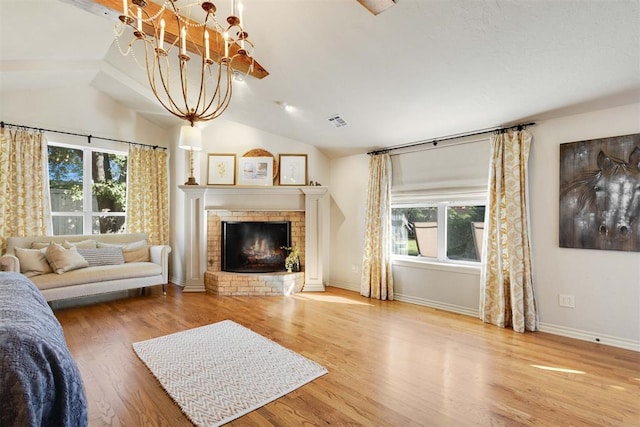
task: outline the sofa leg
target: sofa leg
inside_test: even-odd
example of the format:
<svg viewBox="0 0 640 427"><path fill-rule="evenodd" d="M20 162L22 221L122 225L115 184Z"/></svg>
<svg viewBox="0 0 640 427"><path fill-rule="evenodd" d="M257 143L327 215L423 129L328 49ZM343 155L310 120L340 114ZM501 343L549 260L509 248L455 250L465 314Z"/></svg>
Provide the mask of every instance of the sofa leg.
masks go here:
<svg viewBox="0 0 640 427"><path fill-rule="evenodd" d="M168 295L167 294L166 289L166 284L162 284L163 297L164 296Z"/></svg>

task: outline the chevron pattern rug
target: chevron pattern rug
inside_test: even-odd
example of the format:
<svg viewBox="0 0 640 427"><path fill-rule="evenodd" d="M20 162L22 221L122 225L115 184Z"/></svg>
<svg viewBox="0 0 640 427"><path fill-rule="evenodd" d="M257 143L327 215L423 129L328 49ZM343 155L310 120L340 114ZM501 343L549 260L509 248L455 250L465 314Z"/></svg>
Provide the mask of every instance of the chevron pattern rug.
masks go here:
<svg viewBox="0 0 640 427"><path fill-rule="evenodd" d="M133 349L188 418L197 426L217 426L227 423L276 399L327 373L324 367L230 320L225 321L133 344Z"/></svg>

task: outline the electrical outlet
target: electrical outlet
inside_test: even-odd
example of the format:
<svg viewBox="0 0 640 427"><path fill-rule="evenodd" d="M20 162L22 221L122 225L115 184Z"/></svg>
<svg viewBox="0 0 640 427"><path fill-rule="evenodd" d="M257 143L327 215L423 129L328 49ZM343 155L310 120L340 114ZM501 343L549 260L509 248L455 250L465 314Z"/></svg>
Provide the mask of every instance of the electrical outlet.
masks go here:
<svg viewBox="0 0 640 427"><path fill-rule="evenodd" d="M359 271L359 265L357 264L352 264L352 273L358 273Z"/></svg>
<svg viewBox="0 0 640 427"><path fill-rule="evenodd" d="M571 295L566 295L560 294L558 304L559 302L559 306L564 307L571 308L575 308L575 296Z"/></svg>

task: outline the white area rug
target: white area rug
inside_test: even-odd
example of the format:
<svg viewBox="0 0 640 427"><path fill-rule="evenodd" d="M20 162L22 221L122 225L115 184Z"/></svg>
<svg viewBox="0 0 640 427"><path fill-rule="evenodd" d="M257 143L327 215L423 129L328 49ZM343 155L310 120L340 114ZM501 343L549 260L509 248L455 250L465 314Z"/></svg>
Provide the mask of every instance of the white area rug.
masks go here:
<svg viewBox="0 0 640 427"><path fill-rule="evenodd" d="M324 367L230 320L225 321L133 344L134 350L189 419L197 426L218 426L231 421L280 397L327 373Z"/></svg>

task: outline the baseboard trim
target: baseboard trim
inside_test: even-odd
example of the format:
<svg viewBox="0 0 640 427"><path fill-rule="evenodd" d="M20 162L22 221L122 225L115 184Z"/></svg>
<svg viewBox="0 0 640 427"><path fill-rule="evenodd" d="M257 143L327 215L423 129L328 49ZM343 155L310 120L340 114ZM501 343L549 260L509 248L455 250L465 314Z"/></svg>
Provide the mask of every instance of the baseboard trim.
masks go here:
<svg viewBox="0 0 640 427"><path fill-rule="evenodd" d="M539 323L539 331L552 334L596 343L634 351L640 352L640 341L636 341L597 333L595 332L581 330L545 323Z"/></svg>
<svg viewBox="0 0 640 427"><path fill-rule="evenodd" d="M589 331L580 330L541 322L539 325L539 331L555 335L582 340L638 352L640 352L640 341L631 340L623 338L601 334ZM479 318L479 309L471 309L464 307L402 294L395 294L394 299L398 301L410 303L470 316ZM359 285L341 281L335 281L331 280L330 286L356 292L360 292Z"/></svg>
<svg viewBox="0 0 640 427"><path fill-rule="evenodd" d="M184 287L185 283L185 281L176 277L170 276L169 278L169 282L179 286L182 287Z"/></svg>
<svg viewBox="0 0 640 427"><path fill-rule="evenodd" d="M347 290L356 292L360 293L360 289L359 284L355 284L347 282L330 280L328 286L334 287Z"/></svg>
<svg viewBox="0 0 640 427"><path fill-rule="evenodd" d="M479 309L471 309L467 307L430 300L402 294L394 294L394 300L428 307L470 316L477 318L479 317Z"/></svg>

